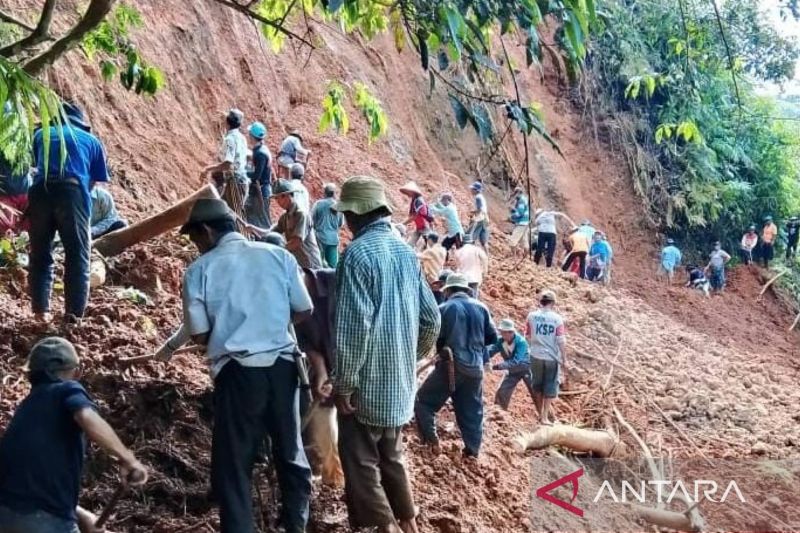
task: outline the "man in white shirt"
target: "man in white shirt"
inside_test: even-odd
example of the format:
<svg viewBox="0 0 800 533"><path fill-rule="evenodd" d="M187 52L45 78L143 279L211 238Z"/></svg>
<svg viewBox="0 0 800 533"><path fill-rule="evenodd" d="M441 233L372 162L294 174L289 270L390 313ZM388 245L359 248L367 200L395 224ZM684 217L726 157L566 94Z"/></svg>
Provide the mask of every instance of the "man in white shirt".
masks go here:
<svg viewBox="0 0 800 533"><path fill-rule="evenodd" d="M550 425L555 421L550 416L550 409L552 401L558 396L559 388L559 375L566 371L567 366L566 351L566 335L564 319L554 309L556 301L555 293L550 290L543 290L539 298L539 309L530 313L527 319L526 336L529 342L534 396L534 402L542 424Z"/></svg>
<svg viewBox="0 0 800 533"><path fill-rule="evenodd" d="M221 195L232 209L240 211L239 215L243 215L243 207L247 198L249 186L249 179L247 175L247 158L248 148L246 139L240 130L244 116L239 109L230 109L226 117L226 124L227 130L221 145L219 155L219 163L206 166L200 173L204 180L210 175Z"/></svg>
<svg viewBox="0 0 800 533"><path fill-rule="evenodd" d="M564 214L556 211L550 211L542 209L538 209L535 213L534 222L537 228L538 237L534 260L537 266L544 254L546 266L551 268L555 251L557 240L557 234L556 217L563 217L569 222L571 226L575 225L571 219Z"/></svg>
<svg viewBox="0 0 800 533"><path fill-rule="evenodd" d="M304 168L302 164L296 163L290 167L290 177L294 192L293 196L300 210L310 215L311 214L310 205L310 194L303 182L304 178Z"/></svg>
<svg viewBox="0 0 800 533"><path fill-rule="evenodd" d="M311 315L313 305L296 260L289 252L269 244L249 241L235 230L235 216L222 200L201 198L194 204L189 220L181 229L198 247L202 255L188 267L183 280L184 323L194 343L205 346L214 382L214 417L211 458L211 484L214 497L220 506L221 531L226 532L254 532L251 491L251 475L256 452L268 432L272 440L283 502L282 522L287 531L304 531L308 517L311 488L311 472L300 438L298 375L295 359L298 347L288 328Z"/></svg>
<svg viewBox="0 0 800 533"><path fill-rule="evenodd" d="M482 283L483 277L488 271L488 256L484 250L474 244L472 235L468 234L463 239L464 243L462 247L456 250L454 255L456 263L456 270L466 277L473 292L475 298L478 298L480 287Z"/></svg>

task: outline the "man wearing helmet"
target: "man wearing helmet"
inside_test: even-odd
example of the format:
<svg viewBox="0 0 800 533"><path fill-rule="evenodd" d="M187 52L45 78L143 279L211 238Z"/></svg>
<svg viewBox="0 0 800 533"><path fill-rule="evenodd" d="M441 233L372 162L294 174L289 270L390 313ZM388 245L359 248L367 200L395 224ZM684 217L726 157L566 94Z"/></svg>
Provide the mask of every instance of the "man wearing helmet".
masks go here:
<svg viewBox="0 0 800 533"><path fill-rule="evenodd" d="M247 175L251 183L247 201L245 207L245 213L247 222L266 230L272 226L269 209L269 200L271 193L271 166L272 156L265 142L267 135L267 129L262 122L254 122L248 128L249 136L252 146L252 170L248 171Z"/></svg>

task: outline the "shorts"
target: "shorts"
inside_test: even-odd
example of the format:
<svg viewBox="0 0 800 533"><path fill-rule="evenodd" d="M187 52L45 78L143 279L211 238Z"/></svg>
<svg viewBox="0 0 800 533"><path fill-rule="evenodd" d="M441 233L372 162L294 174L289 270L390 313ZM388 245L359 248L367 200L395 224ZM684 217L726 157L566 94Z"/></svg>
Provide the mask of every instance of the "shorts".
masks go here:
<svg viewBox="0 0 800 533"><path fill-rule="evenodd" d="M560 364L553 360L546 360L533 358L531 363L532 377L532 384L534 392L540 393L547 398L557 398L559 390L559 383L558 381Z"/></svg>
<svg viewBox="0 0 800 533"><path fill-rule="evenodd" d="M511 246L515 248L519 246L523 239L527 236L528 232L529 226L525 225L515 225L513 231L511 235Z"/></svg>

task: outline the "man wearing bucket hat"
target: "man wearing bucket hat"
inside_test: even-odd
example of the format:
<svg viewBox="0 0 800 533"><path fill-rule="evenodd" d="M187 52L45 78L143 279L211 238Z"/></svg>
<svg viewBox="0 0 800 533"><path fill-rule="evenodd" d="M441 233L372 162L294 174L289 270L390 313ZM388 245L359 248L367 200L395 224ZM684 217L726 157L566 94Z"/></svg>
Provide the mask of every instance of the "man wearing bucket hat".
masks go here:
<svg viewBox="0 0 800 533"><path fill-rule="evenodd" d="M408 244L416 249L418 241L430 231L430 224L433 219L428 206L419 188L415 182L411 181L400 188L400 192L411 199L408 218L404 222L404 224L414 223L414 230L408 235Z"/></svg>
<svg viewBox="0 0 800 533"><path fill-rule="evenodd" d="M290 182L280 179L274 187L272 196L276 202L285 212L280 217L277 223L271 230L285 236L287 243L286 249L293 254L301 267L315 269L322 268L322 261L313 225L310 214L300 208L295 198L296 190Z"/></svg>
<svg viewBox="0 0 800 533"><path fill-rule="evenodd" d="M488 359L486 347L496 342L497 334L488 308L472 297L468 281L464 275L457 273L449 276L443 290L447 299L440 307L442 325L436 345L440 357L433 371L419 389L415 406L416 421L423 441L434 447L438 447L435 417L448 400L452 399L453 407L464 445L463 453L465 457L477 458L481 447L483 428L483 368Z"/></svg>
<svg viewBox="0 0 800 533"><path fill-rule="evenodd" d="M507 411L513 394L518 383L523 380L533 401L534 395L529 354L529 346L523 335L517 332L513 320L507 318L502 320L497 327L500 337L488 350L489 357L499 354L503 357L503 362L493 365L492 370L499 371L503 370L508 371L497 390L495 396L495 403Z"/></svg>
<svg viewBox="0 0 800 533"><path fill-rule="evenodd" d="M567 371L565 326L564 319L555 311L556 295L552 290L543 290L539 296L539 308L528 315L526 326L526 335L529 341L534 397L534 401L541 424L551 425L555 421L550 415L552 401L558 396L559 388L559 375Z"/></svg>
<svg viewBox="0 0 800 533"><path fill-rule="evenodd" d="M272 226L269 209L269 199L271 195L271 177L272 155L265 142L267 135L267 128L262 122L254 122L248 128L249 136L252 146L252 169L247 172L250 183L250 189L245 206L245 215L247 222L263 229L268 229Z"/></svg>
<svg viewBox="0 0 800 533"><path fill-rule="evenodd" d="M487 245L488 245L489 231L488 205L483 192L483 182L477 181L470 186L470 190L474 197L474 206L470 213L470 229L467 231L473 236L473 240L488 252Z"/></svg>
<svg viewBox="0 0 800 533"><path fill-rule="evenodd" d="M90 192L95 183L109 181L104 146L92 133L79 106L67 103L63 105L63 135L54 124L50 127L48 160L45 160L45 137L42 129L36 130L33 140L34 160L38 169L29 192L28 217L30 221L30 244L29 289L33 310L39 320L48 321L53 280L53 264L52 245L55 233L59 234L65 252L64 275L65 321L71 322L83 316L88 301L89 293L91 236L90 231L91 203ZM67 155L62 164L61 158L61 138Z"/></svg>
<svg viewBox="0 0 800 533"><path fill-rule="evenodd" d="M77 379L79 372L79 359L74 347L68 340L58 337L48 337L35 344L28 357L27 368L31 391L18 407L0 442L0 531L7 533L22 533L79 532L95 532L93 515L78 505L81 474L85 456L85 437L119 460L123 483L142 485L147 481L147 470L123 444L108 423L98 414L94 403Z"/></svg>
<svg viewBox="0 0 800 533"><path fill-rule="evenodd" d="M313 305L296 260L287 250L266 243L249 241L236 231L235 217L224 201L216 199L200 199L194 205L188 220L180 231L188 235L202 254L186 270L183 282L184 323L193 341L205 347L214 383L214 416L211 457L211 483L213 496L220 507L221 530L227 533L254 532L251 491L252 470L257 450L267 434L271 437L283 504L281 522L286 531L304 531L308 518L311 489L311 472L302 444L300 433L297 346L289 326L311 316Z"/></svg>
<svg viewBox="0 0 800 533"><path fill-rule="evenodd" d="M392 212L382 183L373 177L350 177L343 185L335 209L343 214L354 239L343 254L337 270L336 343L337 349L334 382L335 401L339 412L339 450L345 477L345 499L352 528L377 527L381 532L416 531L416 511L404 459L402 428L412 418L416 375L416 360L427 356L433 347L439 330L440 318L436 303L413 250L393 235L388 218Z"/></svg>

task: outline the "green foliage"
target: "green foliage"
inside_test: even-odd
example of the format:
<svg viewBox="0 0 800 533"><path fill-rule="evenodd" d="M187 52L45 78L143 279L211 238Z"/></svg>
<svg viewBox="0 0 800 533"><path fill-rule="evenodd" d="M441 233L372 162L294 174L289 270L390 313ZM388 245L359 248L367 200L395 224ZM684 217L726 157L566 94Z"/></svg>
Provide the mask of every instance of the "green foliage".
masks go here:
<svg viewBox="0 0 800 533"><path fill-rule="evenodd" d="M354 104L361 110L369 126L368 137L370 144L388 132L388 120L386 115L379 100L372 95L366 85L356 81L355 86Z"/></svg>
<svg viewBox="0 0 800 533"><path fill-rule="evenodd" d="M323 113L320 119L319 128L320 133L326 132L330 127L334 127L339 134L346 135L349 129L349 119L344 105L345 97L345 90L341 85L335 82L331 82L328 87L327 93L322 102Z"/></svg>
<svg viewBox="0 0 800 533"><path fill-rule="evenodd" d="M779 219L800 211L800 133L795 122L772 121L765 117L781 115L772 99L757 97L754 88L759 81L780 81L793 74L793 65L798 56L797 43L775 37L775 31L758 13L758 0L732 0L721 5L721 20L733 59L731 63L712 6L704 0L681 0L685 19L675 3L642 2L634 10L620 0L607 1L602 26L593 48L593 72L610 101L609 115L634 126L623 144L637 143L648 158L628 157L635 176L645 176L637 183L655 217L674 233L703 246L719 237L733 250L744 228L770 213ZM764 55L771 49L776 55Z"/></svg>
<svg viewBox="0 0 800 533"><path fill-rule="evenodd" d="M18 267L23 268L28 266L29 257L27 253L29 244L29 237L26 231L16 236L7 236L0 238L0 267Z"/></svg>
<svg viewBox="0 0 800 533"><path fill-rule="evenodd" d="M166 85L165 75L156 67L143 60L137 49L130 39L131 32L144 26L141 15L135 8L125 4L119 4L114 10L111 15L83 38L81 46L87 57L92 60L97 56L101 56L100 67L103 79L109 81L119 74L119 81L128 91L132 90L139 94L154 95Z"/></svg>

